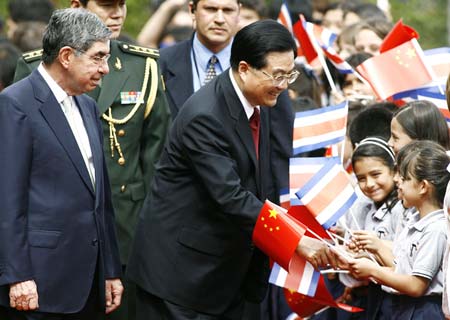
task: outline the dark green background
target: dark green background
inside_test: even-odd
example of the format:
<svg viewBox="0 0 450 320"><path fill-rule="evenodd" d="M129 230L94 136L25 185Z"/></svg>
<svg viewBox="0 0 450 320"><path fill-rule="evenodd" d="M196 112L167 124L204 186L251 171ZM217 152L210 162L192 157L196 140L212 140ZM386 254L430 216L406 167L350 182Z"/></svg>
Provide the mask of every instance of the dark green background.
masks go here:
<svg viewBox="0 0 450 320"><path fill-rule="evenodd" d="M394 22L403 17L404 23L413 27L419 32L420 36L419 42L423 49L427 49L444 46L448 46L447 35L447 0L391 0L392 12ZM135 36L151 14L149 0L127 0L128 14L125 30L128 34ZM0 15L5 19L7 12L6 8L8 0L0 0ZM55 0L59 7L64 7L68 5L69 0Z"/></svg>

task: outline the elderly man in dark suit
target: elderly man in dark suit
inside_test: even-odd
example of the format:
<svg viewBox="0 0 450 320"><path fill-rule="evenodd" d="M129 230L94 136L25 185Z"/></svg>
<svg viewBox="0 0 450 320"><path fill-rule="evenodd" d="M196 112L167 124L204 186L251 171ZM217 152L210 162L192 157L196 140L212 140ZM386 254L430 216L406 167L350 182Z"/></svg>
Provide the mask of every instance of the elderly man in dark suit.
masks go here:
<svg viewBox="0 0 450 320"><path fill-rule="evenodd" d="M103 76L108 73L109 39L111 33L98 17L84 10L65 9L55 11L51 18L43 39L43 63L29 76L0 93L0 144L2 148L0 155L0 269L0 318L13 320L62 319L90 320L103 318L105 313L111 312L119 306L123 289L120 279L121 267L114 226L114 215L111 202L109 184L102 149L102 131L95 102L82 94L95 88Z"/></svg>
<svg viewBox="0 0 450 320"><path fill-rule="evenodd" d="M267 20L251 24L237 33L231 51L231 67L195 93L186 103L175 120L156 172L151 191L147 197L141 215L128 269L130 278L138 285L138 319L241 319L245 301L262 301L267 285L269 266L267 257L252 244L252 232L264 200L271 192L272 184L270 176L269 137L267 112L269 107L275 106L278 97L297 76L294 66L296 47L291 35L285 28L276 22ZM299 244L299 252L310 260L311 255L304 252Z"/></svg>

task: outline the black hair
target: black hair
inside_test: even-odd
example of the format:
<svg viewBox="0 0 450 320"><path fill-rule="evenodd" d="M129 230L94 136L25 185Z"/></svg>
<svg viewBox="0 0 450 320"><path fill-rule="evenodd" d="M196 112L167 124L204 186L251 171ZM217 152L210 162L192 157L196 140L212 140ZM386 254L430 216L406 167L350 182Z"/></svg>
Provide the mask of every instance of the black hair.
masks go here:
<svg viewBox="0 0 450 320"><path fill-rule="evenodd" d="M407 148L398 164L399 168L399 172L402 177L407 180L413 178L420 182L426 180L433 186L434 190L433 195L437 205L442 208L447 186L450 179L450 174L447 170L450 160L444 148L436 142L428 140L413 141L402 149Z"/></svg>
<svg viewBox="0 0 450 320"><path fill-rule="evenodd" d="M8 4L9 15L12 20L17 23L27 21L39 21L43 22L48 23L52 13L55 8L51 0L10 0Z"/></svg>
<svg viewBox="0 0 450 320"><path fill-rule="evenodd" d="M253 68L260 69L266 66L267 63L266 58L267 54L274 52L287 52L292 51L295 58L297 54L297 47L289 31L281 24L273 20L260 20L244 27L238 32L234 38L231 50L230 64L233 70L237 70L240 62L244 61L251 65Z"/></svg>
<svg viewBox="0 0 450 320"><path fill-rule="evenodd" d="M424 100L419 101L413 101L409 103L404 107L398 110L394 115L394 117L409 137L414 140L431 140L437 142L446 149L450 149L449 134L447 123L444 117L434 103Z"/></svg>
<svg viewBox="0 0 450 320"><path fill-rule="evenodd" d="M394 174L396 166L396 162L394 153L387 143L387 141L381 137L370 137L363 140L358 144L353 152L352 157L352 165L355 169L355 163L363 158L375 158L378 160L391 170L392 174ZM375 204L380 207L382 203L385 203L389 213L398 201L397 193L397 189L394 185L393 189L381 203Z"/></svg>
<svg viewBox="0 0 450 320"><path fill-rule="evenodd" d="M8 41L2 41L0 44L0 91L8 86L13 83L14 74L16 66L17 61L21 54L20 50L13 45L13 44Z"/></svg>
<svg viewBox="0 0 450 320"><path fill-rule="evenodd" d="M380 103L381 104L370 106L358 114L352 122L349 128L349 136L353 147L366 137L377 136L386 141L389 140L391 133L390 126L393 114L393 112L387 107Z"/></svg>

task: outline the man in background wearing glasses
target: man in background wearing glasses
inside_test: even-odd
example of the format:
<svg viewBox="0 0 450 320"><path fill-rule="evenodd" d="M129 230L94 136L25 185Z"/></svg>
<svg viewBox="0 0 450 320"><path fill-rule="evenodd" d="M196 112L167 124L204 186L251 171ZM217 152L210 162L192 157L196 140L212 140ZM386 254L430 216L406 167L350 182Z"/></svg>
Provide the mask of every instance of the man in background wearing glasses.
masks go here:
<svg viewBox="0 0 450 320"><path fill-rule="evenodd" d="M107 60L110 51L109 40L111 32L97 16L85 10L66 9L54 11L44 35L42 63L31 75L5 89L0 95L0 144L2 148L0 155L0 253L0 318L12 320L65 319L90 320L103 319L105 314L114 311L120 305L123 287L119 278L122 274L115 229L109 182L102 149L102 131L95 102L83 94L94 89L109 71Z"/></svg>
<svg viewBox="0 0 450 320"><path fill-rule="evenodd" d="M110 43L109 74L104 77L97 88L87 94L96 100L102 121L104 140L103 148L111 184L113 204L116 216L116 224L122 265L125 270L135 229L136 221L146 193L148 192L155 165L161 153L171 119L158 64L159 50L140 47L118 40L127 15L126 0L70 0L72 8L83 8L97 15L112 32L112 39ZM122 320L134 320L134 299L133 288L128 286L125 278L124 281L125 290L123 303L117 311L108 318ZM42 52L38 51L24 53L23 59L19 61L16 71L16 81L28 74L38 65Z"/></svg>

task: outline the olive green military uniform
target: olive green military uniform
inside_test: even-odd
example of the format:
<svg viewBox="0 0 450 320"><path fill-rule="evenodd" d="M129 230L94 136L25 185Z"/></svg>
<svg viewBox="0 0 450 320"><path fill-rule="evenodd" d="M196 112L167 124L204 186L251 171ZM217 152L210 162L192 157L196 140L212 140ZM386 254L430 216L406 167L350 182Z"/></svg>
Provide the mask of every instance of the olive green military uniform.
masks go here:
<svg viewBox="0 0 450 320"><path fill-rule="evenodd" d="M131 246L138 215L149 187L155 164L160 156L170 123L170 113L164 90L164 86L156 60L159 56L158 50L140 47L113 40L111 40L111 56L108 62L110 73L103 77L100 86L87 94L96 100L103 119L104 147L105 157L111 184L112 197L116 218L116 225L122 264L126 264ZM42 49L31 52L25 53L18 63L15 76L15 82L30 74L39 65L42 55ZM114 318L128 320L133 318L121 307L119 312L113 312Z"/></svg>

